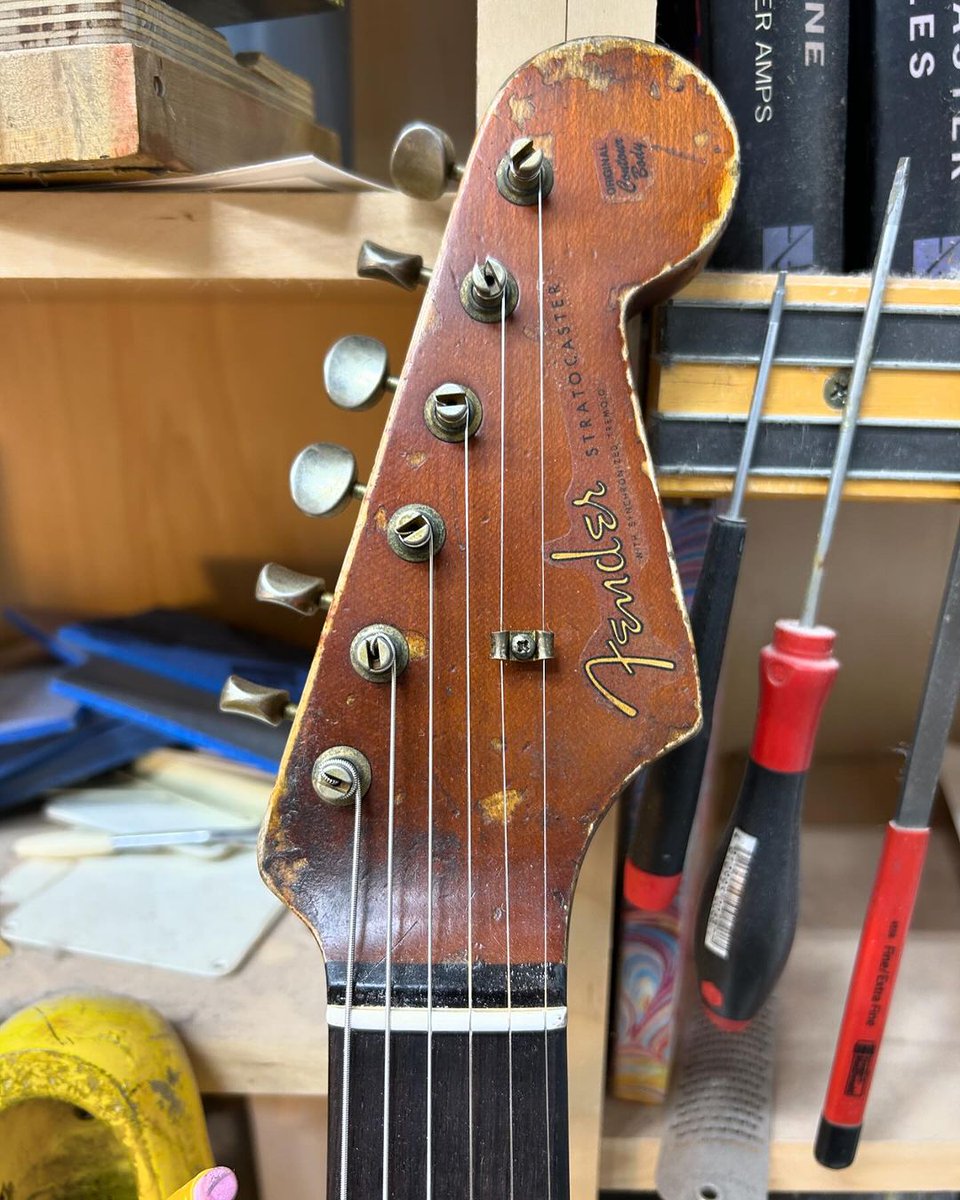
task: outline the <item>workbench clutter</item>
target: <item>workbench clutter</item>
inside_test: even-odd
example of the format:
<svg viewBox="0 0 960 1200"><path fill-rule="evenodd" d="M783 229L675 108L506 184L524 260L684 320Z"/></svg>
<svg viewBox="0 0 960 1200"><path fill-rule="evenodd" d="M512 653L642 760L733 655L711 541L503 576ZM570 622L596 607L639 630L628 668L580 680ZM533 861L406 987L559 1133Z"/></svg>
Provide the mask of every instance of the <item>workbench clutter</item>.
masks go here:
<svg viewBox="0 0 960 1200"><path fill-rule="evenodd" d="M296 699L308 675L309 655L298 647L243 631L185 610L157 609L127 617L74 621L59 614L20 609L6 611L7 620L35 645L37 663L7 677L0 716L0 809L15 806L51 788L69 786L120 766L159 746L184 745L203 749L262 771L276 770L285 740L278 730L240 727L219 714L215 702L224 674L252 671ZM54 729L53 712L61 724Z"/></svg>
<svg viewBox="0 0 960 1200"><path fill-rule="evenodd" d="M8 944L63 949L214 977L235 970L281 913L280 905L261 884L253 849L284 740L273 730L239 725L217 711L216 698L224 672L251 670L297 698L306 679L307 658L301 650L182 611L156 610L130 617L72 621L50 614L20 610L7 616L48 659L6 672L0 699L0 809L13 810L56 788L43 807L47 829L29 815L6 824L7 853L19 862L0 879L0 934ZM14 650L21 661L28 651L22 642ZM196 746L198 753L162 748Z"/></svg>

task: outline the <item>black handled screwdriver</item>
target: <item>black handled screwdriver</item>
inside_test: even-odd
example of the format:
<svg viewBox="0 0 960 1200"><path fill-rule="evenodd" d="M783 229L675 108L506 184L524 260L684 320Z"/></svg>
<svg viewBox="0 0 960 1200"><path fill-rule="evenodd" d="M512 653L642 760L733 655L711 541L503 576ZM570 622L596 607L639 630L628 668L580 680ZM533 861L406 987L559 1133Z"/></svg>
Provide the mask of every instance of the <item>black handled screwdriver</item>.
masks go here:
<svg viewBox="0 0 960 1200"><path fill-rule="evenodd" d="M799 847L802 798L822 710L840 665L832 654L835 631L816 622L825 566L852 449L865 384L874 353L882 303L907 190L909 159L903 158L897 168L887 208L859 336L801 619L777 621L772 642L760 652L760 694L754 735L742 788L702 894L694 945L700 995L709 1015L723 1028L740 1029L753 1018L771 994L789 955L796 929L799 883Z"/></svg>
<svg viewBox="0 0 960 1200"><path fill-rule="evenodd" d="M637 908L652 911L662 910L672 901L681 881L687 848L699 798L712 728L714 706L748 525L741 512L780 329L786 289L786 272L779 272L771 301L767 327L728 511L713 518L691 610L690 618L699 671L703 720L700 732L663 759L651 773L643 790L625 866L623 890L628 901Z"/></svg>

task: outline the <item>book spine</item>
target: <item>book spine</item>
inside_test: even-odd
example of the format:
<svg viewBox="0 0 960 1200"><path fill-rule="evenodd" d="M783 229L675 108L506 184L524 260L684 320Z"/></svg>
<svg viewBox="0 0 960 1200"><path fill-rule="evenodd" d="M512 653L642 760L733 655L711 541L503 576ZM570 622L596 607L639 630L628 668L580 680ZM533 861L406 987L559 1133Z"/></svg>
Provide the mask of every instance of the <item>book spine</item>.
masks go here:
<svg viewBox="0 0 960 1200"><path fill-rule="evenodd" d="M714 266L744 270L838 271L843 269L844 175L846 141L849 34L849 0L710 0L707 27L707 68L730 107L741 137L742 171L740 194L730 225L713 258Z"/></svg>
<svg viewBox="0 0 960 1200"><path fill-rule="evenodd" d="M871 214L873 245L877 242L889 190L899 156L911 156L910 185L893 266L896 271L935 278L960 276L960 5L950 0L917 0L911 3L872 0L872 98L873 146Z"/></svg>

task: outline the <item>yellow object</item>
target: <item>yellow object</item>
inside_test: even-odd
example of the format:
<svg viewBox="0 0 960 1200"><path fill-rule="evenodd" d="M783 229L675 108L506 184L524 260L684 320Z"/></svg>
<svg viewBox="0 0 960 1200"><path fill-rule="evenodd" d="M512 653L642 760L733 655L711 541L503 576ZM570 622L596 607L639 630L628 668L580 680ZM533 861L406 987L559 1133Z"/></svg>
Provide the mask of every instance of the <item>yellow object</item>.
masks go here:
<svg viewBox="0 0 960 1200"><path fill-rule="evenodd" d="M173 1031L152 1009L135 1001L110 995L67 995L48 998L21 1010L0 1027L0 1195L25 1200L162 1200L213 1163L199 1095L187 1055Z"/></svg>
<svg viewBox="0 0 960 1200"><path fill-rule="evenodd" d="M186 1184L170 1196L168 1200L193 1200L194 1187L207 1172L203 1171L198 1174Z"/></svg>

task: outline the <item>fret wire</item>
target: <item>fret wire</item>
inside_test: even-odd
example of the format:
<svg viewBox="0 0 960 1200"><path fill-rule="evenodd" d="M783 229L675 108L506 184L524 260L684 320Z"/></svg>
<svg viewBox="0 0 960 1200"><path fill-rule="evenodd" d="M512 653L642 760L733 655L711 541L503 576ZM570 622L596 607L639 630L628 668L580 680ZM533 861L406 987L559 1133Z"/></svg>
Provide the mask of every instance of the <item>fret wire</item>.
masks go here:
<svg viewBox="0 0 960 1200"><path fill-rule="evenodd" d="M546 698L547 676L547 660L542 660L541 665L542 798L542 842L543 928L544 1090L547 1200L552 1200L552 1145L551 1141L548 1012L548 868L547 837L548 833L547 784L547 707ZM538 186L537 217L538 257L539 375L539 455L540 477L540 538L541 628L546 630L546 585L545 486L545 449L544 426L545 391L544 346L545 340L544 303L543 210L542 172Z"/></svg>
<svg viewBox="0 0 960 1200"><path fill-rule="evenodd" d="M391 667L390 692L388 795L387 867L386 902L385 992L384 1077L383 1091L384 1097L382 1164L382 1200L389 1200L389 1148L390 1126L391 1042L391 1024L393 969L394 878L395 773L396 751L396 701L397 667L395 659Z"/></svg>

